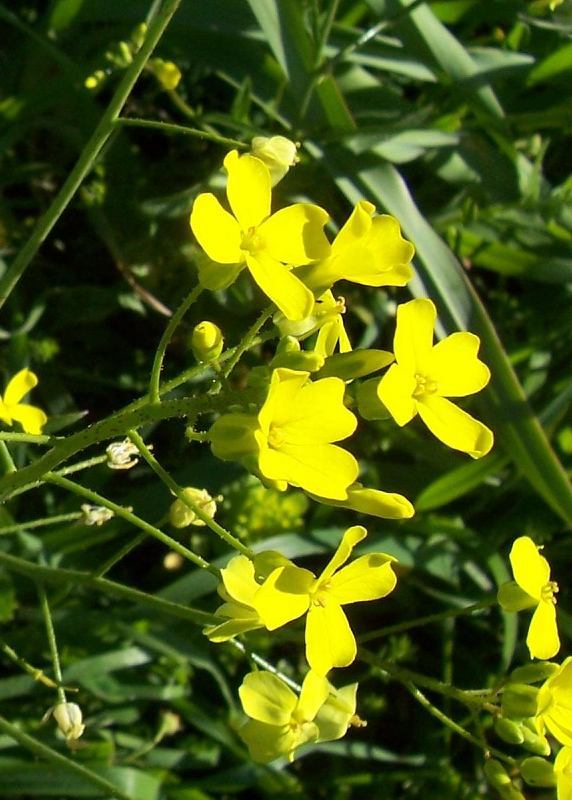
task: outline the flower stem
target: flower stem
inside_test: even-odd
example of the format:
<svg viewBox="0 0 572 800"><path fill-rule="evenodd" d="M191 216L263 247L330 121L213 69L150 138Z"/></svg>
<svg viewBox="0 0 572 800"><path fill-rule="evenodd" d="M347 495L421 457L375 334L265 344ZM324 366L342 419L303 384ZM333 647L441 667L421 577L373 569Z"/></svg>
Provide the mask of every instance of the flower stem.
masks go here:
<svg viewBox="0 0 572 800"><path fill-rule="evenodd" d="M57 683L47 676L45 674L42 670L33 666L14 651L7 643L0 641L0 651L11 661L22 669L36 681L40 682L47 687L52 689L57 688Z"/></svg>
<svg viewBox="0 0 572 800"><path fill-rule="evenodd" d="M138 449L142 457L176 497L195 513L208 527L233 548L250 559L254 557L254 553L228 531L206 514L201 506L190 499L154 457L140 436L135 430L128 431L128 436Z"/></svg>
<svg viewBox="0 0 572 800"><path fill-rule="evenodd" d="M186 547L154 526L137 516L130 510L113 502L101 495L61 476L54 473L48 473L43 477L46 481L78 495L96 504L108 508L117 516L127 521L160 541L200 568L208 570L218 577L218 570Z"/></svg>
<svg viewBox="0 0 572 800"><path fill-rule="evenodd" d="M200 295L203 289L202 285L198 284L184 299L169 321L162 336L156 351L153 363L150 380L149 391L149 396L150 402L156 404L160 403L160 377L164 356L167 348L176 329L187 311Z"/></svg>
<svg viewBox="0 0 572 800"><path fill-rule="evenodd" d="M55 679L57 685L58 703L66 703L66 698L65 691L62 685L62 676L56 637L46 592L41 582L38 586L38 591L40 600L40 604L45 625Z"/></svg>
<svg viewBox="0 0 572 800"><path fill-rule="evenodd" d="M56 443L57 438L49 435L39 435L14 432L6 432L2 431L0 434L0 441L12 441L21 443L42 444L48 445Z"/></svg>
<svg viewBox="0 0 572 800"><path fill-rule="evenodd" d="M0 462L2 466L4 474L9 474L17 472L17 469L12 458L11 454L4 440L0 440Z"/></svg>
<svg viewBox="0 0 572 800"><path fill-rule="evenodd" d="M104 146L115 129L115 123L136 81L178 7L180 0L165 0L162 8L150 24L142 44L126 72L101 119L84 148L76 164L53 201L37 223L29 239L0 280L0 309L5 302L65 209L66 209L82 182L92 169Z"/></svg>
<svg viewBox="0 0 572 800"><path fill-rule="evenodd" d="M244 149L248 146L243 142L211 132L189 127L183 125L139 118L118 117L117 123L129 127L135 127L155 129L166 134L181 134L210 141L227 147L231 147Z"/></svg>
<svg viewBox="0 0 572 800"><path fill-rule="evenodd" d="M227 378L233 370L245 351L250 347L259 331L276 310L274 305L272 304L263 311L253 325L248 330L239 344L236 348L232 357L229 361L223 373L223 377Z"/></svg>
<svg viewBox="0 0 572 800"><path fill-rule="evenodd" d="M83 516L82 512L69 512L71 513L36 519L37 520L19 522L11 525L0 527L0 536L19 532L24 529L27 530L54 525L62 523L75 521Z"/></svg>

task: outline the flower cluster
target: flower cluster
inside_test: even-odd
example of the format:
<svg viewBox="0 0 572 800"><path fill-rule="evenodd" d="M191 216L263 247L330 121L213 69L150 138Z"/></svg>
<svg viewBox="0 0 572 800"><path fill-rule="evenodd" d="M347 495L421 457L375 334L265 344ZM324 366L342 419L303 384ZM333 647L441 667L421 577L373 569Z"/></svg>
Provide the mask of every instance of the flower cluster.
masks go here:
<svg viewBox="0 0 572 800"><path fill-rule="evenodd" d="M189 224L204 254L199 260L199 280L207 290L229 287L244 269L275 306L273 319L280 341L270 364L253 372L243 399L216 418L207 435L216 458L239 462L271 489L283 492L293 486L318 502L382 518L402 520L414 516L414 507L405 496L361 485L359 464L348 443L362 419L391 418L401 427L418 415L433 434L448 446L478 459L490 451L493 441L492 431L450 400L474 394L487 386L491 373L478 356L479 338L460 331L433 345L437 309L427 298L398 305L393 352L370 349L354 350L343 322L347 301L335 291L337 282L343 280L371 287L404 287L412 278L413 245L402 236L398 221L360 200L331 243L325 233L330 214L312 202L298 202L279 210L272 210L272 189L297 161L297 146L282 137L256 137L251 153L229 152L225 159L227 208L211 192L199 194L194 203ZM382 552L365 552L350 562L351 551L367 536L365 528L353 525L345 532L336 551L319 575L272 551L234 557L221 572L219 623L205 630L211 641L221 642L256 629L274 631L303 617L305 621L305 651L309 669L298 696L277 676L263 671L247 675L239 692L245 713L251 718L240 733L255 760L267 761L282 755L291 758L298 746L340 737L359 719L355 715L355 685L336 691L327 679L329 672L352 664L358 649L344 608L354 603L380 600L396 587L395 558ZM214 350L215 365L222 351Z"/></svg>

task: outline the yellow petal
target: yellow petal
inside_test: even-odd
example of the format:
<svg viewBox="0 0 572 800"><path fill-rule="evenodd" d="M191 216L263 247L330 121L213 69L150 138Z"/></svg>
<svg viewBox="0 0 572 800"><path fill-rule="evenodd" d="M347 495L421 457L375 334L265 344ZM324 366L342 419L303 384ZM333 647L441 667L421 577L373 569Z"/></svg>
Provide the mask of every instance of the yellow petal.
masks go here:
<svg viewBox="0 0 572 800"><path fill-rule="evenodd" d="M436 309L432 301L427 299L416 299L398 306L396 331L394 341L394 351L398 365L413 376L417 373L427 375L427 365L432 348L433 334L436 318Z"/></svg>
<svg viewBox="0 0 572 800"><path fill-rule="evenodd" d="M297 698L293 691L281 680L272 673L265 671L260 671L247 674L239 688L239 695L245 714L255 720L272 725L280 726L288 723L297 704Z"/></svg>
<svg viewBox="0 0 572 800"><path fill-rule="evenodd" d="M283 480L321 497L342 500L347 498L347 487L356 481L359 469L357 462L351 454L337 445L327 444L318 444L298 446L285 444L278 450L262 447L259 454L259 468L262 475L273 480Z"/></svg>
<svg viewBox="0 0 572 800"><path fill-rule="evenodd" d="M396 219L388 215L380 215L373 219L368 233L350 248L340 254L340 262L336 266L345 279L368 286L404 285L413 277L413 271L409 263L414 255L413 245L402 237L399 224Z"/></svg>
<svg viewBox="0 0 572 800"><path fill-rule="evenodd" d="M415 512L414 507L408 499L400 494L387 492L370 488L366 488L356 483L356 487L348 487L348 499L344 503L344 507L366 514L387 519L404 519L413 517Z"/></svg>
<svg viewBox="0 0 572 800"><path fill-rule="evenodd" d="M377 388L377 396L394 419L398 425L403 426L410 422L417 413L417 403L413 396L417 383L413 373L398 364L393 364L382 378Z"/></svg>
<svg viewBox="0 0 572 800"><path fill-rule="evenodd" d="M317 205L302 203L298 203L283 209L274 214L261 225L258 232L263 243L265 251L276 260L296 266L304 265L311 261L326 258L330 251L330 246L322 228L330 218L326 211Z"/></svg>
<svg viewBox="0 0 572 800"><path fill-rule="evenodd" d="M367 536L367 530L362 526L352 526L345 531L343 536L337 549L318 579L320 583L328 581L331 577L349 558L354 547Z"/></svg>
<svg viewBox="0 0 572 800"><path fill-rule="evenodd" d="M295 398L290 408L284 408L282 420L278 423L287 443L296 445L333 442L345 439L353 433L357 426L357 420L354 414L345 407L343 402L345 389L343 380L332 377L313 382L308 381Z"/></svg>
<svg viewBox="0 0 572 800"><path fill-rule="evenodd" d="M394 217L383 213L373 219L370 233L368 237L368 243L376 254L378 271L388 272L401 268L411 271L409 264L415 253L414 245L402 236L399 221Z"/></svg>
<svg viewBox="0 0 572 800"><path fill-rule="evenodd" d="M468 453L472 458L480 458L489 452L493 444L493 432L482 423L446 399L435 395L424 395L417 403L418 412L427 426L436 437L449 447Z"/></svg>
<svg viewBox="0 0 572 800"><path fill-rule="evenodd" d="M239 729L238 734L248 747L250 756L255 763L268 763L280 757L291 757L296 748L309 741L313 741L317 738L318 732L317 725L310 723L300 728L292 728L288 725L276 726L262 723L255 720L251 720Z"/></svg>
<svg viewBox="0 0 572 800"><path fill-rule="evenodd" d="M563 747L557 754L554 764L554 769L557 780L557 800L572 800L572 747Z"/></svg>
<svg viewBox="0 0 572 800"><path fill-rule="evenodd" d="M271 194L271 182L269 170L261 160L248 154L239 156L237 150L229 152L224 161L224 166L228 173L227 196L233 213L238 221L243 232L261 224L270 214Z"/></svg>
<svg viewBox="0 0 572 800"><path fill-rule="evenodd" d="M30 405L20 403L10 407L10 414L13 420L20 422L23 429L26 433L38 435L42 433L42 430L48 419L46 414L40 409Z"/></svg>
<svg viewBox="0 0 572 800"><path fill-rule="evenodd" d="M554 603L549 600L541 600L536 609L533 615L526 640L529 650L531 658L536 658L546 660L551 658L557 654L560 648L560 643L556 620L556 608Z"/></svg>
<svg viewBox="0 0 572 800"><path fill-rule="evenodd" d="M237 264L244 260L244 255L240 248L241 240L241 231L237 222L221 205L214 195L210 193L202 193L196 199L191 213L190 224L194 235L202 248L213 261L224 264Z"/></svg>
<svg viewBox="0 0 572 800"><path fill-rule="evenodd" d="M267 436L272 423L280 429L287 421L298 394L309 378L309 372L294 370L287 368L277 368L272 372L269 390L266 400L259 413L258 420L261 429Z"/></svg>
<svg viewBox="0 0 572 800"><path fill-rule="evenodd" d="M330 591L336 602L341 605L379 599L388 595L396 587L396 578L392 565L392 557L382 553L373 553L362 556L340 570L331 578Z"/></svg>
<svg viewBox="0 0 572 800"><path fill-rule="evenodd" d="M306 657L311 669L320 675L326 675L333 667L346 667L354 661L357 651L355 639L342 608L334 602L328 602L325 606L317 605L312 605L307 617L305 636L306 644Z"/></svg>
<svg viewBox="0 0 572 800"><path fill-rule="evenodd" d="M4 403L0 397L0 420L8 425L12 425L12 418L9 411L8 407Z"/></svg>
<svg viewBox="0 0 572 800"><path fill-rule="evenodd" d="M221 576L228 596L239 603L249 606L253 606L254 595L259 590L259 585L255 579L255 573L254 566L251 560L245 556L240 555L231 559L227 567L221 570Z"/></svg>
<svg viewBox="0 0 572 800"><path fill-rule="evenodd" d="M333 690L318 713L316 720L319 730L319 741L325 741L335 740L344 736L356 711L356 697L358 684L354 683L337 690Z"/></svg>
<svg viewBox="0 0 572 800"><path fill-rule="evenodd" d="M309 590L314 580L314 575L309 571L292 565L287 567L281 567L273 571L256 593L253 602L255 609L268 630L274 630L301 616L307 611L309 604Z"/></svg>
<svg viewBox="0 0 572 800"><path fill-rule="evenodd" d="M302 320L310 314L314 305L314 297L310 290L295 275L279 262L262 251L258 251L255 256L250 254L246 254L246 262L254 280L271 301L276 305L288 320Z"/></svg>
<svg viewBox="0 0 572 800"><path fill-rule="evenodd" d="M372 216L375 212L375 206L368 201L362 200L357 203L348 219L337 235L332 246L332 250L333 254L338 255L346 248L350 247L363 238L369 233L372 225Z"/></svg>
<svg viewBox="0 0 572 800"><path fill-rule="evenodd" d="M437 382L439 395L447 397L461 397L478 392L488 384L490 377L490 372L487 366L477 358L480 341L473 333L459 332L451 335L438 343L431 352L428 369L428 373L433 380Z"/></svg>
<svg viewBox="0 0 572 800"><path fill-rule="evenodd" d="M537 601L540 601L542 589L550 580L550 566L547 560L543 557L530 537L523 536L516 539L513 543L509 557L515 581L523 590Z"/></svg>
<svg viewBox="0 0 572 800"><path fill-rule="evenodd" d="M12 406L18 404L26 394L36 386L38 382L37 376L31 371L27 369L22 369L10 380L6 389L4 397L4 403L8 406Z"/></svg>
<svg viewBox="0 0 572 800"><path fill-rule="evenodd" d="M326 700L330 691L328 682L325 677L310 670L306 676L302 685L301 693L299 699L297 709L298 714L305 720L310 721L314 720L318 712Z"/></svg>

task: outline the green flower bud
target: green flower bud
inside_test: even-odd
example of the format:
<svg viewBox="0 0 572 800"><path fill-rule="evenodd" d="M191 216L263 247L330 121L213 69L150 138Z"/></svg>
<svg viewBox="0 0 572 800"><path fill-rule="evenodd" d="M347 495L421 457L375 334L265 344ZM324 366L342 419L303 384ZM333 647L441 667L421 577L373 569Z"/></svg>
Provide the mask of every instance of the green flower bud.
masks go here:
<svg viewBox="0 0 572 800"><path fill-rule="evenodd" d="M224 342L221 330L214 324L208 321L203 321L196 325L192 333L190 344L195 358L200 362L208 363L217 359L220 355L222 351Z"/></svg>
<svg viewBox="0 0 572 800"><path fill-rule="evenodd" d="M526 592L514 581L509 581L500 587L497 594L497 599L503 610L511 612L517 612L531 607L539 603Z"/></svg>
<svg viewBox="0 0 572 800"><path fill-rule="evenodd" d="M540 757L534 756L526 759L521 763L520 768L521 774L526 783L531 786L542 787L552 787L556 785L556 777L552 763Z"/></svg>
<svg viewBox="0 0 572 800"><path fill-rule="evenodd" d="M272 360L271 367L274 369L282 367L300 371L311 372L316 372L324 366L325 358L320 354L313 351L299 351L295 352L277 353Z"/></svg>
<svg viewBox="0 0 572 800"><path fill-rule="evenodd" d="M163 59L155 58L149 63L158 81L163 89L167 91L171 91L175 89L181 80L182 74L177 65L170 61L164 61Z"/></svg>
<svg viewBox="0 0 572 800"><path fill-rule="evenodd" d="M511 719L521 720L526 718L535 716L537 709L537 705L538 689L529 685L517 683L511 683L506 686L502 695L501 703L502 715Z"/></svg>
<svg viewBox="0 0 572 800"><path fill-rule="evenodd" d="M172 525L176 528L180 529L192 525L199 527L206 524L203 520L199 518L194 510L183 502L181 499L177 498L171 505L169 513L169 518ZM205 489L199 489L192 487L187 487L183 489L183 495L192 504L202 510L204 514L213 519L217 509L215 501Z"/></svg>
<svg viewBox="0 0 572 800"><path fill-rule="evenodd" d="M546 680L554 674L560 669L559 665L548 661L532 663L517 668L511 672L510 676L511 680L518 683L531 684Z"/></svg>
<svg viewBox="0 0 572 800"><path fill-rule="evenodd" d="M550 745L546 737L537 734L532 725L523 724L521 728L524 738L522 745L523 748L539 756L549 756L551 752Z"/></svg>
<svg viewBox="0 0 572 800"><path fill-rule="evenodd" d="M384 368L395 360L393 354L382 350L370 349L362 349L344 353L338 353L328 357L324 366L320 371L319 378L334 376L346 381L365 376Z"/></svg>
<svg viewBox="0 0 572 800"><path fill-rule="evenodd" d="M256 416L238 412L223 415L214 423L209 432L212 452L215 456L224 460L239 460L259 451L254 432L258 427L258 421Z"/></svg>
<svg viewBox="0 0 572 800"><path fill-rule="evenodd" d="M81 737L85 729L85 726L82 721L82 712L80 707L74 703L59 703L53 709L53 716L57 724L60 731L67 741L75 740Z"/></svg>
<svg viewBox="0 0 572 800"><path fill-rule="evenodd" d="M494 787L498 789L502 789L511 785L511 779L504 766L500 761L494 759L490 759L485 762L483 769L488 782Z"/></svg>
<svg viewBox="0 0 572 800"><path fill-rule="evenodd" d="M138 51L143 43L147 33L148 27L146 23L140 23L134 30L131 35L131 41L133 45L134 50Z"/></svg>
<svg viewBox="0 0 572 800"><path fill-rule="evenodd" d="M296 164L299 160L297 153L297 146L295 143L283 136L279 135L271 137L254 137L251 144L251 153L265 163L269 170L271 178L272 186L274 186L286 175L290 167Z"/></svg>
<svg viewBox="0 0 572 800"><path fill-rule="evenodd" d="M363 419L370 421L377 420L384 420L390 418L390 414L380 400L377 394L377 388L379 384L379 378L375 378L362 383L357 387L356 396L359 413Z"/></svg>
<svg viewBox="0 0 572 800"><path fill-rule="evenodd" d="M519 724L503 717L499 717L495 720L494 727L496 733L505 743L519 745L524 741L524 735Z"/></svg>

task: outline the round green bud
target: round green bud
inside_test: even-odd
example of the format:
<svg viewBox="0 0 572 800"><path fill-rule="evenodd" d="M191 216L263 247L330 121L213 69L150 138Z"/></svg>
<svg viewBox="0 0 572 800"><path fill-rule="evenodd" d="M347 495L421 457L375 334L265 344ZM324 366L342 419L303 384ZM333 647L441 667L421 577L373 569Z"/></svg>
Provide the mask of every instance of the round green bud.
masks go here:
<svg viewBox="0 0 572 800"><path fill-rule="evenodd" d="M500 789L511 785L511 779L504 766L500 761L494 759L490 759L485 762L483 769L489 783L495 788Z"/></svg>
<svg viewBox="0 0 572 800"><path fill-rule="evenodd" d="M208 321L204 321L196 325L192 333L190 342L192 351L197 361L207 363L216 360L220 355L222 351L224 342L222 332L215 324Z"/></svg>
<svg viewBox="0 0 572 800"><path fill-rule="evenodd" d="M552 763L543 758L537 756L533 756L525 759L520 766L521 775L525 782L531 786L542 787L551 787L556 785L556 777Z"/></svg>
<svg viewBox="0 0 572 800"><path fill-rule="evenodd" d="M502 715L510 719L521 720L525 718L536 716L537 708L537 703L538 689L530 685L517 683L511 683L506 686L502 696L501 703Z"/></svg>
<svg viewBox="0 0 572 800"><path fill-rule="evenodd" d="M509 744L520 745L524 740L524 735L519 724L509 719L502 717L498 717L495 721L494 728L497 735L505 742Z"/></svg>

